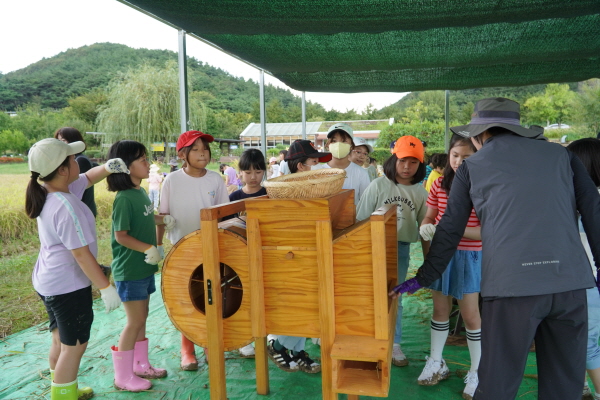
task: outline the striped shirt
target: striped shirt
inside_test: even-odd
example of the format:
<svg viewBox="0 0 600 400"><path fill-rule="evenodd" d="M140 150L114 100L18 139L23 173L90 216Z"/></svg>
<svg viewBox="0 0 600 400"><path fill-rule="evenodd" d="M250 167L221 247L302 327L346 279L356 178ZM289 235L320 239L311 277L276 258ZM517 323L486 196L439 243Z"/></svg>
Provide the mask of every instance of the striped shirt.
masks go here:
<svg viewBox="0 0 600 400"><path fill-rule="evenodd" d="M427 207L438 210L438 213L435 219L436 226L438 224L445 212L447 205L447 201L448 199L447 194L443 188L441 188L441 182L444 177L439 177L432 185L427 200ZM458 245L457 250L481 251L482 247L480 240L472 240L463 237ZM473 208L466 227L475 227L480 226L480 222Z"/></svg>

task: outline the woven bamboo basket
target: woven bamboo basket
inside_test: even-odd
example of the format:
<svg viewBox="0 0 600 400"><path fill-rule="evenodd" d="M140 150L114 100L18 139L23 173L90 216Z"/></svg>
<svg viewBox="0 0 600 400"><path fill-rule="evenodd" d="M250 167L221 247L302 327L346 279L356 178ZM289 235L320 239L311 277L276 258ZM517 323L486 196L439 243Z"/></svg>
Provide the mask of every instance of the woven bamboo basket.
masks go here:
<svg viewBox="0 0 600 400"><path fill-rule="evenodd" d="M303 199L320 198L329 196L338 192L341 190L346 176L345 170L336 168L327 168L323 169L295 173L274 178L263 182L263 186L265 187L270 198L284 198Z"/></svg>

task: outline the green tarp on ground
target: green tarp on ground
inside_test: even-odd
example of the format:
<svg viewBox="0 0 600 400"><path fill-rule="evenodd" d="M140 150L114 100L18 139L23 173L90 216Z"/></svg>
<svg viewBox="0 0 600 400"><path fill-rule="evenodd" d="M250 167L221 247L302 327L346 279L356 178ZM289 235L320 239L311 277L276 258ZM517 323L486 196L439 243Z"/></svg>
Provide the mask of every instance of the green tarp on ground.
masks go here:
<svg viewBox="0 0 600 400"><path fill-rule="evenodd" d="M179 369L180 336L171 323L166 313L159 290L151 299L147 333L150 343L150 359L156 366L168 369L168 377L155 381L151 391L139 393L117 392L112 385L113 375L110 346L115 345L126 320L123 308L109 314L104 313L101 300L94 303L95 318L88 347L80 368L80 383L94 387L97 399L116 399L120 400L141 399L184 400L209 399L208 380L208 369L201 350L197 351L201 367L195 372L183 371ZM404 331L403 348L410 361L409 367L392 367L390 399L460 399L464 386L463 380L470 363L467 346L447 345L444 354L452 376L434 387L417 386L417 378L422 370L429 350L429 324L432 308L430 296L425 290L404 298ZM0 342L0 399L50 399L47 356L50 343L50 336L45 323L7 337ZM254 360L240 358L235 352L226 353L227 392L229 400L240 399L316 400L321 398L321 374L311 375L302 372L288 373L281 371L269 361L269 372L271 393L267 396L256 395ZM528 400L537 399L537 387L535 353L530 353L524 378L517 399ZM411 276L421 261L419 245L413 245L412 254ZM319 348L307 340L307 351L312 355L319 357ZM160 275L156 275L156 285L160 287Z"/></svg>

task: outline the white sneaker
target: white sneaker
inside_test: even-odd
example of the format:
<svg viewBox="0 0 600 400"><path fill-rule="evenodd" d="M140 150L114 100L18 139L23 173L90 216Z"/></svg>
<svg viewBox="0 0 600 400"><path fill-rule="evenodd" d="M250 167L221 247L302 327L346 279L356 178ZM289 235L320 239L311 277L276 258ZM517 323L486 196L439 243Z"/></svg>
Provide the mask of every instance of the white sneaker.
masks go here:
<svg viewBox="0 0 600 400"><path fill-rule="evenodd" d="M402 351L400 345L398 344L394 344L393 346L392 361L393 365L401 367L403 366L407 366L409 363L407 358Z"/></svg>
<svg viewBox="0 0 600 400"><path fill-rule="evenodd" d="M418 384L428 386L436 385L440 381L449 378L449 370L444 360L436 361L430 357L426 357L426 363L424 368L422 372L418 378Z"/></svg>
<svg viewBox="0 0 600 400"><path fill-rule="evenodd" d="M267 343L268 343L272 340L277 340L278 336L277 335L269 334L267 336Z"/></svg>
<svg viewBox="0 0 600 400"><path fill-rule="evenodd" d="M251 358L255 357L255 350L251 343L247 345L238 349L239 354L240 352L241 357L247 358Z"/></svg>
<svg viewBox="0 0 600 400"><path fill-rule="evenodd" d="M472 400L476 389L478 385L478 376L477 371L469 371L464 381L466 385L462 395L463 399L468 400Z"/></svg>

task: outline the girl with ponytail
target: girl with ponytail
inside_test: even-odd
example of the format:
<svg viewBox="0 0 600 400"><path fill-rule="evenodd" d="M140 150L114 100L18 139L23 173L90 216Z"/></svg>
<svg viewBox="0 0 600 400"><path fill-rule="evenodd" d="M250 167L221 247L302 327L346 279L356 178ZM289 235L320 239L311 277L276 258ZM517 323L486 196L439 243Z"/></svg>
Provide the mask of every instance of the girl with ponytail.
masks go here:
<svg viewBox="0 0 600 400"><path fill-rule="evenodd" d="M49 360L52 383L51 400L86 399L94 396L90 387L78 388L77 371L88 342L93 319L91 283L99 288L108 313L120 305L118 294L102 271L96 260L97 244L94 215L81 200L84 190L113 173L129 173L121 159L110 160L103 166L95 167L81 175L74 155L82 152L85 147L83 142L66 143L51 137L35 143L29 151L29 166L31 177L26 193L26 212L29 217L37 219L40 244L40 251L32 276L33 285L45 305L49 319L49 329L52 335Z"/></svg>

